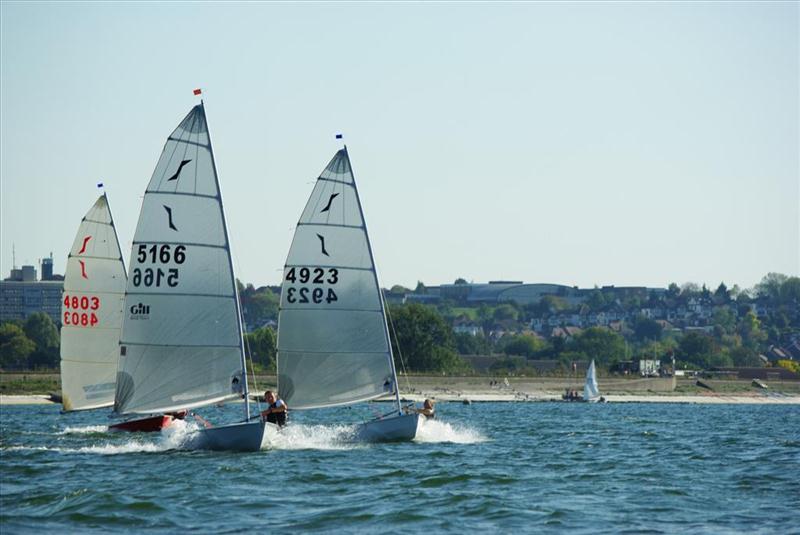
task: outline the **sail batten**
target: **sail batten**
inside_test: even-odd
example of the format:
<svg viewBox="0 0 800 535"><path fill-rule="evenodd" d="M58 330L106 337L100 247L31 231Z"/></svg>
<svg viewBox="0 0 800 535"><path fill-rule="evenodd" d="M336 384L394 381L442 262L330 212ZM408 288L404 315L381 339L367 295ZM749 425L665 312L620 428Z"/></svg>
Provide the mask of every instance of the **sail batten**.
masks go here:
<svg viewBox="0 0 800 535"><path fill-rule="evenodd" d="M122 414L164 412L199 407L242 396L245 382L242 371L242 336L230 251L219 186L204 109L199 105L193 108L167 140L145 193L131 251L131 273L125 297L125 314L120 345L120 362L115 400L115 412Z"/></svg>
<svg viewBox="0 0 800 535"><path fill-rule="evenodd" d="M301 226L309 226L330 227L353 228L359 229L363 229L365 227L362 225L351 225L328 223L303 223L301 222L296 225Z"/></svg>
<svg viewBox="0 0 800 535"><path fill-rule="evenodd" d="M149 190L144 193L150 193L157 194L163 196L176 196L174 195L182 196L199 197L203 198L218 199L218 195L199 194L195 193L183 192L174 192L154 190Z"/></svg>
<svg viewBox="0 0 800 535"><path fill-rule="evenodd" d="M280 396L295 410L347 405L395 394L397 389L384 307L366 227L347 150L338 151L318 179L297 225L284 270L279 317L278 352L278 383Z"/></svg>
<svg viewBox="0 0 800 535"><path fill-rule="evenodd" d="M65 411L84 410L106 407L113 404L124 293L126 282L126 273L113 220L106 195L101 195L86 215L82 219L68 257L61 306L61 373L63 406Z"/></svg>

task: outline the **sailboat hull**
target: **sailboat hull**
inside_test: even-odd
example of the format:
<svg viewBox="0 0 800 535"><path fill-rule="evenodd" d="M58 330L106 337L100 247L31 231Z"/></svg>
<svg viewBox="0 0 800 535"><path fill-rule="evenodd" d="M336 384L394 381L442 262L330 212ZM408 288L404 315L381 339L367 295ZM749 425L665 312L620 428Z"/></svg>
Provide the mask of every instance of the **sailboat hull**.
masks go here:
<svg viewBox="0 0 800 535"><path fill-rule="evenodd" d="M164 428L169 427L176 418L172 415L165 414L151 417L123 422L109 426L109 430L113 431L134 432L157 432Z"/></svg>
<svg viewBox="0 0 800 535"><path fill-rule="evenodd" d="M420 418L418 413L411 414L395 415L364 423L359 426L356 437L360 440L375 442L408 441L413 440L416 436Z"/></svg>
<svg viewBox="0 0 800 535"><path fill-rule="evenodd" d="M259 421L245 422L198 430L194 444L197 448L218 451L237 451L246 452L259 451L266 433L277 432L277 426L272 424Z"/></svg>

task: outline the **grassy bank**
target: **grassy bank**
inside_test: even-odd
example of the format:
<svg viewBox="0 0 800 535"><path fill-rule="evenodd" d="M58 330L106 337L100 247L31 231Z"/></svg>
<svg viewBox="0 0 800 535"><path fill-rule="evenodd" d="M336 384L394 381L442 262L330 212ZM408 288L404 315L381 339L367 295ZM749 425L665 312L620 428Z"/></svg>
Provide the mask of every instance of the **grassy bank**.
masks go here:
<svg viewBox="0 0 800 535"><path fill-rule="evenodd" d="M29 372L25 373L0 373L0 394L9 395L44 394L48 394L61 391L60 382L60 378L57 373L47 372L42 373Z"/></svg>

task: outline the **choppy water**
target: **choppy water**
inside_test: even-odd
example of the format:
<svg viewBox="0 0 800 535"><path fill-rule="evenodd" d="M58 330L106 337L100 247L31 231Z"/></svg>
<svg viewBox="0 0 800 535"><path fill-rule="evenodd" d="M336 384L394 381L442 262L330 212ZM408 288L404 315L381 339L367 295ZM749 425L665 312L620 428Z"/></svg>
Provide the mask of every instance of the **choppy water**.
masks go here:
<svg viewBox="0 0 800 535"><path fill-rule="evenodd" d="M277 530L296 532L461 532L468 530L592 533L650 532L769 533L800 532L800 406L511 403L441 404L438 420L427 426L417 443L353 444L348 426L335 424L337 418L353 423L389 406L372 405L354 409L293 413L291 426L269 449L256 453L219 453L180 449L187 425L159 434L113 434L106 432L107 417L100 412L60 415L56 406L2 407L1 431L0 526L2 533L108 531L147 532ZM212 421L232 417L240 408L233 406L204 412Z"/></svg>

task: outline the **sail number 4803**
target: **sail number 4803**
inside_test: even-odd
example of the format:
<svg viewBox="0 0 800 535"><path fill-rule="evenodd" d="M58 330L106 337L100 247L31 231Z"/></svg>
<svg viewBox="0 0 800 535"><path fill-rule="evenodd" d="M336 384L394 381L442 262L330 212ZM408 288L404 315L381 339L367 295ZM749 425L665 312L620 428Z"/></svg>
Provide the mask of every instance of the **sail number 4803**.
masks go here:
<svg viewBox="0 0 800 535"><path fill-rule="evenodd" d="M285 276L285 280L294 284L295 283L317 285L334 285L338 283L339 279L339 271L335 268L310 268L306 267L298 268L292 267ZM313 303L318 304L325 303L329 304L338 300L338 298L333 288L311 287L303 286L298 288L292 287L287 288L286 301L289 303Z"/></svg>
<svg viewBox="0 0 800 535"><path fill-rule="evenodd" d="M96 296L72 296L65 294L63 303L64 309L62 320L62 325L67 325L87 327L94 327L98 322L98 318L94 311L100 309L100 299Z"/></svg>

